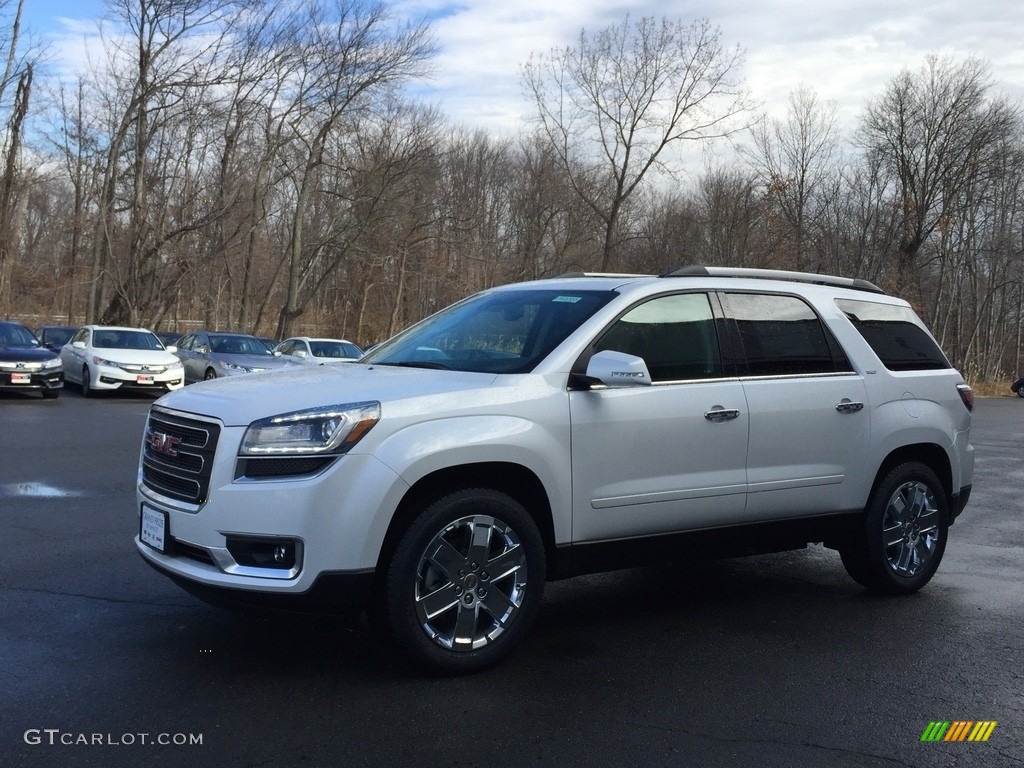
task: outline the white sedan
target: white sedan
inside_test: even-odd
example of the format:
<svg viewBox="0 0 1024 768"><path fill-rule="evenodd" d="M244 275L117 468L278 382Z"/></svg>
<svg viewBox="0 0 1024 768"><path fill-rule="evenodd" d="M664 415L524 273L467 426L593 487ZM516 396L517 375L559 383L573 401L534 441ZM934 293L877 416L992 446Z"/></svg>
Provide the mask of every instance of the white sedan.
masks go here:
<svg viewBox="0 0 1024 768"><path fill-rule="evenodd" d="M152 331L140 328L88 325L82 327L61 350L60 355L65 370L65 380L80 386L84 396L88 397L98 392L118 389L163 392L182 388L184 375L181 361L174 354L175 346L165 347Z"/></svg>
<svg viewBox="0 0 1024 768"><path fill-rule="evenodd" d="M350 341L337 339L301 337L294 337L282 341L275 350L284 358L294 363L304 365L321 365L354 361L361 357L363 352L359 347Z"/></svg>

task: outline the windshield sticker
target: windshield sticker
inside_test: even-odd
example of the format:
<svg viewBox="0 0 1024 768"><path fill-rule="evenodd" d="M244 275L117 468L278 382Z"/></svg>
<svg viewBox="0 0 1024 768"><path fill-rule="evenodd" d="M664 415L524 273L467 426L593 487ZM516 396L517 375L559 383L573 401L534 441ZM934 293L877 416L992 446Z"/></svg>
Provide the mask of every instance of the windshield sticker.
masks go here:
<svg viewBox="0 0 1024 768"><path fill-rule="evenodd" d="M582 297L578 296L558 296L553 299L554 302L565 303L576 303L580 301Z"/></svg>

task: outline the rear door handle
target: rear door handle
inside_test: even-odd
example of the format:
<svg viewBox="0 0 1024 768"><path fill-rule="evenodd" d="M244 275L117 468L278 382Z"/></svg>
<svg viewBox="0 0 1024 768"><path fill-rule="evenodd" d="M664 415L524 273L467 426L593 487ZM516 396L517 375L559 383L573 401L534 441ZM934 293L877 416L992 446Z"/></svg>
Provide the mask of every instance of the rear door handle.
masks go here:
<svg viewBox="0 0 1024 768"><path fill-rule="evenodd" d="M857 412L863 409L864 404L860 402L854 402L844 398L840 403L836 405L836 410L841 413L852 413Z"/></svg>
<svg viewBox="0 0 1024 768"><path fill-rule="evenodd" d="M716 422L720 421L729 420L737 418L740 414L739 410L735 409L727 409L720 406L713 406L711 410L707 411L704 415L706 419Z"/></svg>

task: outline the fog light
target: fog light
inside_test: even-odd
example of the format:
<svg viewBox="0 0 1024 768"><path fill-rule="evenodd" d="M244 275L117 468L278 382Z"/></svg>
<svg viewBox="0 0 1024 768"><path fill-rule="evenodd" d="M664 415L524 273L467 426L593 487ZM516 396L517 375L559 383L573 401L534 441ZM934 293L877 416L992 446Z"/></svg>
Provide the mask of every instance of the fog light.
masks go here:
<svg viewBox="0 0 1024 768"><path fill-rule="evenodd" d="M228 536L226 543L226 547L238 565L252 567L290 570L296 567L300 545L297 540L286 539L234 536Z"/></svg>

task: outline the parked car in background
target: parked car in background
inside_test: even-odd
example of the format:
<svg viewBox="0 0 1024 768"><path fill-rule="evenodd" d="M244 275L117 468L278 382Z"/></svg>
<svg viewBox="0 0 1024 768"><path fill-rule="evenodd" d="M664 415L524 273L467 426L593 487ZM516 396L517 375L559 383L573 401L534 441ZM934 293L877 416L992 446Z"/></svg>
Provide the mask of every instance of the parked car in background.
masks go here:
<svg viewBox="0 0 1024 768"><path fill-rule="evenodd" d="M60 357L63 362L66 380L79 385L84 396L89 397L100 391L131 390L164 392L183 387L183 372L181 363L173 353L174 348L166 349L154 333L146 329L114 326L87 325L81 328L61 350Z"/></svg>
<svg viewBox="0 0 1024 768"><path fill-rule="evenodd" d="M67 342L78 330L78 326L43 325L38 329L36 336L42 346L59 353L60 350Z"/></svg>
<svg viewBox="0 0 1024 768"><path fill-rule="evenodd" d="M354 361L361 357L363 353L359 347L350 341L344 340L324 338L295 337L287 339L277 346L276 351L284 358L296 364L303 365L321 365Z"/></svg>
<svg viewBox="0 0 1024 768"><path fill-rule="evenodd" d="M180 339L182 334L176 332L160 331L153 331L153 332L165 347L176 346L177 341Z"/></svg>
<svg viewBox="0 0 1024 768"><path fill-rule="evenodd" d="M246 334L201 331L184 335L180 340L176 354L183 364L186 383L281 368L290 367L291 363L274 354L259 338Z"/></svg>
<svg viewBox="0 0 1024 768"><path fill-rule="evenodd" d="M25 325L13 321L0 321L0 390L35 391L40 392L44 398L57 398L63 385L63 369L58 355L50 349L45 348Z"/></svg>

